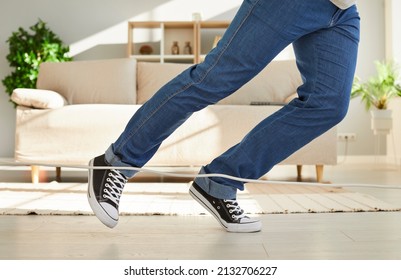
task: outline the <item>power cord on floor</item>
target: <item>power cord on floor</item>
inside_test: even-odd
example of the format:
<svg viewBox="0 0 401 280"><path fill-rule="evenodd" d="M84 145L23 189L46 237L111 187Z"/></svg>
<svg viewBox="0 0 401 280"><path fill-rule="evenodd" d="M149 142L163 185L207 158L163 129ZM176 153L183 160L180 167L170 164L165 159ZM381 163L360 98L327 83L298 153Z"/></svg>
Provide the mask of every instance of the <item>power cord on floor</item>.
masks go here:
<svg viewBox="0 0 401 280"><path fill-rule="evenodd" d="M165 176L184 178L208 178L217 177L224 178L245 183L267 184L271 184L280 185L289 184L289 181L263 180L265 179L253 179L241 178L229 175L217 173L201 174L186 174L174 172L170 172L158 171L153 169L134 167L100 166L78 165L65 165L42 163L38 162L34 163L32 162L28 163L12 161L0 160L0 165L23 166L28 166L32 165L36 166L55 167L59 167L76 169L97 170L109 169L122 170L131 170L144 173L148 173ZM311 185L321 187L329 187L348 188L359 187L381 189L388 189L401 190L401 186L397 185L390 185L368 184L350 184L346 183L338 184L333 184L309 182L291 182L291 184L311 186Z"/></svg>

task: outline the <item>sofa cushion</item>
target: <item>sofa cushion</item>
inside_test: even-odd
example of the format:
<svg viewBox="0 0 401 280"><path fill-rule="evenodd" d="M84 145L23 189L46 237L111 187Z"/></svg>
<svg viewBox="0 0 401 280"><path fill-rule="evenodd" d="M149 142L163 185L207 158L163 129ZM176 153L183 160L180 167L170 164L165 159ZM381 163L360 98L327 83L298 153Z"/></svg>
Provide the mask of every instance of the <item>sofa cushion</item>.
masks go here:
<svg viewBox="0 0 401 280"><path fill-rule="evenodd" d="M138 84L137 89L137 104L143 104L155 94L161 87L172 79L179 74L188 68L191 64L165 63L138 62L138 73L137 80Z"/></svg>
<svg viewBox="0 0 401 280"><path fill-rule="evenodd" d="M53 109L62 107L67 105L67 101L63 96L56 92L48 90L33 89L23 88L18 88L13 90L13 92L11 96L11 100L17 104L23 106L36 108L41 109Z"/></svg>
<svg viewBox="0 0 401 280"><path fill-rule="evenodd" d="M104 152L107 147L117 139L132 115L139 109L141 105L81 104L83 105L65 106L56 110L39 110L18 106L16 113L15 159L22 162L61 164L87 164L90 159ZM239 142L249 131L261 121L281 108L281 106L263 106L222 105L218 106L210 106L195 113L164 141L152 159L148 162L146 166L198 166L205 165L232 146ZM335 164L337 157L337 145L335 127L310 143L281 163L284 164ZM195 147L205 147L200 149Z"/></svg>
<svg viewBox="0 0 401 280"><path fill-rule="evenodd" d="M293 95L296 91L298 87L302 82L298 69L294 60L287 60L283 61L273 61L255 77L233 94L218 102L221 105L249 105L253 103L267 102L278 103L285 103L289 96ZM190 64L160 63L138 62L138 76L137 103L142 104L148 100L155 92L165 84L190 66Z"/></svg>
<svg viewBox="0 0 401 280"><path fill-rule="evenodd" d="M296 93L294 93L290 95L286 98L285 97L284 103L289 103L294 99L299 97L298 94L299 93L294 92Z"/></svg>
<svg viewBox="0 0 401 280"><path fill-rule="evenodd" d="M294 94L302 82L300 74L296 65L295 60L276 60L278 61L273 61L257 75L242 87L234 93L226 98L220 101L219 104L231 105L249 105L253 103L286 103L288 97Z"/></svg>
<svg viewBox="0 0 401 280"><path fill-rule="evenodd" d="M136 100L136 60L127 58L125 59L115 59L87 61L59 62L58 63L46 62L41 64L37 84L37 88L51 90L58 92L65 97L69 104L135 104Z"/></svg>

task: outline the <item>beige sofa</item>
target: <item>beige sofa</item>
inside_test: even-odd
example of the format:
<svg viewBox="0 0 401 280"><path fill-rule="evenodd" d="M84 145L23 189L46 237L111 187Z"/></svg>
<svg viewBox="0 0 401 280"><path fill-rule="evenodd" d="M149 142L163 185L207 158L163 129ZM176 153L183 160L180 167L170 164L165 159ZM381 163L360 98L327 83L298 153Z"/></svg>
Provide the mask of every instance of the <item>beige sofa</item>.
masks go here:
<svg viewBox="0 0 401 280"><path fill-rule="evenodd" d="M168 64L139 62L129 58L93 61L83 61L56 63L41 63L36 90L16 89L11 99L18 103L16 117L15 160L32 164L32 180L37 183L40 164L66 165L79 164L87 164L91 158L102 153L119 135L132 115L160 86L189 66L181 64ZM264 118L281 108L280 103L288 102L295 94L301 80L294 61L274 61L256 77L231 96L218 103L196 113L164 142L147 167L183 167L188 166L197 167L205 164L237 142L253 127ZM336 164L337 157L336 146L336 129L333 128L282 162L297 166L299 175L302 165L317 165L317 182L322 180L323 165ZM250 102L270 102L276 105L253 106Z"/></svg>

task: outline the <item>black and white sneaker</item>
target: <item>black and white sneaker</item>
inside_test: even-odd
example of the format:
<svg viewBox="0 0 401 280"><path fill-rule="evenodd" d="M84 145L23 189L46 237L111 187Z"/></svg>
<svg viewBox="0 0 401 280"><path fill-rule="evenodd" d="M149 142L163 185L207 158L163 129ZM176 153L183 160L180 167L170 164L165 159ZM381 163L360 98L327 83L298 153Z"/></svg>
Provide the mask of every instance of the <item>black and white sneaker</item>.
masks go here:
<svg viewBox="0 0 401 280"><path fill-rule="evenodd" d="M224 229L225 229L229 232L256 232L261 230L262 224L259 220L246 216L243 210L241 209L236 200L225 200L216 198L211 196L204 191L203 191L194 181L189 191L191 196L197 201L217 219Z"/></svg>
<svg viewBox="0 0 401 280"><path fill-rule="evenodd" d="M124 187L128 179L119 171L115 169L89 169L88 186L88 192L87 194L89 203L95 215L102 223L111 228L115 227L117 225L119 218L119 204L121 195ZM104 154L100 156L96 157L89 162L89 166L93 167L100 166L111 166L106 162Z"/></svg>

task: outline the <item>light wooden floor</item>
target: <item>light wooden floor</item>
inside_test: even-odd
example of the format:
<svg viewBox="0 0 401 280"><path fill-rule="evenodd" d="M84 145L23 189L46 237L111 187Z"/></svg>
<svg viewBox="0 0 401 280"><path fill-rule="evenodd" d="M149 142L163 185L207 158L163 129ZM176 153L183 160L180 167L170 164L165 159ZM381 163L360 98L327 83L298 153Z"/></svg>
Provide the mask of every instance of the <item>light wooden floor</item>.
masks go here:
<svg viewBox="0 0 401 280"><path fill-rule="evenodd" d="M263 232L246 234L225 233L211 216L184 217L180 216L138 216L122 217L118 226L112 230L105 227L93 216L0 216L0 259L127 259L131 260L138 259L213 259L339 259L343 260L356 259L394 259L401 260L401 212L376 212L372 213L289 214L260 216L263 223ZM370 164L363 165L346 164L325 168L325 180L335 183L355 183L401 185L401 168ZM397 204L401 204L401 190L377 189L359 187L352 190L368 193L384 201ZM281 167L271 172L270 179L294 180L295 167ZM12 172L8 171L0 171L0 181L12 180L13 175L17 181L26 177L25 171ZM305 168L305 180L313 180L313 169ZM67 176L67 180L83 179L79 175Z"/></svg>

